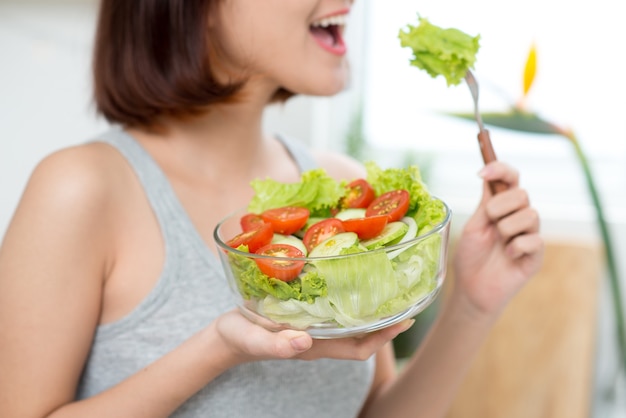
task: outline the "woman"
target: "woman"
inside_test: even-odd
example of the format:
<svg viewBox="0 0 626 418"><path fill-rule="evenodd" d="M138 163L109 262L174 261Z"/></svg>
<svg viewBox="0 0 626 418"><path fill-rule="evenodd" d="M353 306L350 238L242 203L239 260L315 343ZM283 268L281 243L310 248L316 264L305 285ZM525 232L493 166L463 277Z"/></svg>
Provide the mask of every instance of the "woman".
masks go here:
<svg viewBox="0 0 626 418"><path fill-rule="evenodd" d="M411 320L358 338L313 341L307 333L290 330L273 333L252 324L233 309L214 250L212 231L219 220L252 198L251 179L269 177L286 182L297 181L302 170L319 166L339 180L363 177L363 167L343 155L310 152L289 139L264 135L261 127L265 105L293 94L332 95L344 89L348 76L343 28L352 0L190 0L150 1L102 0L94 57L94 81L97 110L115 127L90 142L49 155L36 167L8 230L0 254L0 416L15 417L366 417L443 416L469 363L505 304L539 268L543 251L537 214L529 205L526 192L519 188L517 171L498 161L480 171L484 181L500 180L508 184L508 190L493 197L485 186L481 203L464 228L455 256L456 284L432 331L401 374L396 376L391 340L411 325Z"/></svg>

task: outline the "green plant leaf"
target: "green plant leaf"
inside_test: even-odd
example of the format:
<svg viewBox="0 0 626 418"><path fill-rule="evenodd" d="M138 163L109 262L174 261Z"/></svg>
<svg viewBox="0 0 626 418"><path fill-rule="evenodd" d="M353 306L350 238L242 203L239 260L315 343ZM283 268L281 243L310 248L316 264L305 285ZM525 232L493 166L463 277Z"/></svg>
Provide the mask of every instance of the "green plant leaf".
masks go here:
<svg viewBox="0 0 626 418"><path fill-rule="evenodd" d="M514 109L507 112L503 112L481 113L484 124L520 132L540 134L562 134L561 130L556 126L543 119L534 113L524 112ZM448 115L459 118L470 120L474 120L474 113L447 113Z"/></svg>

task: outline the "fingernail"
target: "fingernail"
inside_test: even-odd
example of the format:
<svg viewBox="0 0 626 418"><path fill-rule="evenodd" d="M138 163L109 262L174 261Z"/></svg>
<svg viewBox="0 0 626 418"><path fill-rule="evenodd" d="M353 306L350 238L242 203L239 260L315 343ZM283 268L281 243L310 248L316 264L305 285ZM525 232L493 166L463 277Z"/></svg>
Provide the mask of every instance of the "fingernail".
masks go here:
<svg viewBox="0 0 626 418"><path fill-rule="evenodd" d="M479 177L484 178L490 174L491 170L489 166L485 166L477 173Z"/></svg>
<svg viewBox="0 0 626 418"><path fill-rule="evenodd" d="M290 342L291 346L297 351L305 351L310 348L310 338L304 335L302 335L291 339Z"/></svg>
<svg viewBox="0 0 626 418"><path fill-rule="evenodd" d="M404 332L411 328L414 323L415 323L415 319L409 319L404 321L404 325L401 331L399 332Z"/></svg>

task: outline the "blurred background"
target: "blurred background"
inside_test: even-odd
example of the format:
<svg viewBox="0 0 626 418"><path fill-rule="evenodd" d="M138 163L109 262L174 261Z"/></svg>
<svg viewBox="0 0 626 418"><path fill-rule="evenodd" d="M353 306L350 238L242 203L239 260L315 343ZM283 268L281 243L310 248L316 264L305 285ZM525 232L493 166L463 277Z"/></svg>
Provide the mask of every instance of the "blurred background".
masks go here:
<svg viewBox="0 0 626 418"><path fill-rule="evenodd" d="M372 159L387 167L418 163L432 192L447 201L454 211L457 231L478 202L481 185L476 174L482 165L476 140L477 124L449 116L450 112L472 112L471 97L466 85L447 87L443 78L434 79L408 63L410 52L400 47L397 34L404 25L417 22L417 13L439 26L454 27L482 38L475 71L481 90L481 108L486 112L504 112L521 99L524 67L531 44L537 48L536 80L526 100L526 108L549 121L573 130L588 158L612 237L620 274L626 275L626 85L620 74L626 66L626 57L621 51L626 29L614 0L571 2L559 0L508 2L490 0L431 2L408 0L378 2L357 0L347 33L352 72L350 87L335 98L298 97L268 110L265 129L297 137L314 147L344 151L361 160ZM626 417L623 373L620 378L612 301L595 210L572 144L563 137L489 128L498 157L517 167L534 205L541 213L543 232L550 247L539 287L520 298L481 354L456 407L467 418L472 408L482 417ZM32 169L42 157L59 148L87 141L108 127L94 115L90 94L90 59L97 0L0 0L0 119L2 132L0 146L0 237L3 236ZM476 400L485 387L509 409L504 414L495 400ZM578 415L563 411L558 399L567 398ZM498 339L508 340L508 345L499 345ZM509 390L499 396L494 390Z"/></svg>

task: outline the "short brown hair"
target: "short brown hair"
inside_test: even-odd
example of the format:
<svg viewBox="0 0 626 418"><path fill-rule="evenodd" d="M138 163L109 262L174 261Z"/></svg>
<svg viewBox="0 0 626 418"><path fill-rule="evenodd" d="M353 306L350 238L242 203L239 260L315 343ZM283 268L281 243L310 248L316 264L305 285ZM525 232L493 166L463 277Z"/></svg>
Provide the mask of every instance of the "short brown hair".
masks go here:
<svg viewBox="0 0 626 418"><path fill-rule="evenodd" d="M131 126L144 126L154 124L157 118L164 115L179 118L199 114L212 104L232 101L245 80L226 84L218 82L213 72L217 55L211 47L215 48L219 40L209 40L208 20L210 13L216 13L216 7L220 0L101 0L93 57L94 98L97 111L110 122ZM283 100L291 95L283 89L276 92L275 99Z"/></svg>

